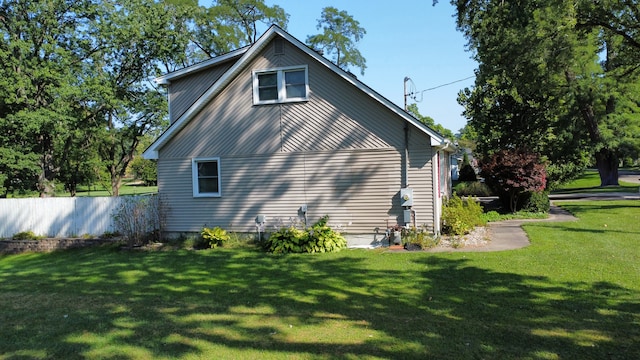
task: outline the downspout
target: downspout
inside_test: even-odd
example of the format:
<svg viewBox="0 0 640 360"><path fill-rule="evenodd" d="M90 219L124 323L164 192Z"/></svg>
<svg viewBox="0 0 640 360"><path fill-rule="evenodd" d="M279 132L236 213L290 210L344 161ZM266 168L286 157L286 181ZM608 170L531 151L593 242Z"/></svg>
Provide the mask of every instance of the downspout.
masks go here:
<svg viewBox="0 0 640 360"><path fill-rule="evenodd" d="M436 161L438 164L434 164L432 172L436 178L437 184L434 184L433 188L434 204L434 233L439 236L441 232L441 221L442 207L440 185L441 170L440 167L440 151L441 151L451 146L452 144L449 140L445 139L441 144L435 146L436 153L432 157L432 161Z"/></svg>
<svg viewBox="0 0 640 360"><path fill-rule="evenodd" d="M404 182L403 187L406 188L409 186L409 179L408 175L409 163L409 132L408 121L405 121L404 132L404 169L403 180Z"/></svg>
<svg viewBox="0 0 640 360"><path fill-rule="evenodd" d="M406 189L409 185L408 173L409 163L409 157L408 159L409 151L409 124L406 119L404 122L404 155L405 159L404 164L404 168L403 181L404 183L402 187ZM407 104L407 82L411 79L408 77L404 77L404 92L403 90L404 97L404 107L405 113L408 109Z"/></svg>

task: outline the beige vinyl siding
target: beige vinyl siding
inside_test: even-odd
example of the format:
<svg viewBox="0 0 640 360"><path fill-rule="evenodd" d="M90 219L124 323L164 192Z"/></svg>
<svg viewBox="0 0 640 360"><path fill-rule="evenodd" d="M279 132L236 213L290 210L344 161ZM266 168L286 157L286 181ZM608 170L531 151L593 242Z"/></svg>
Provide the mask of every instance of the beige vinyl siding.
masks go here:
<svg viewBox="0 0 640 360"><path fill-rule="evenodd" d="M201 96L225 73L233 64L234 61L228 61L215 67L206 69L174 80L169 84L170 120L172 123L176 120Z"/></svg>
<svg viewBox="0 0 640 360"><path fill-rule="evenodd" d="M292 47L287 47L284 53L298 59L294 62L288 58L288 62L283 64L283 55L259 56L182 130L163 148L163 156L169 157L200 156L218 156L228 154L237 154L309 151L322 151L336 149L372 149L403 145L403 122L394 114L383 106L374 102L351 85L347 84L325 67L309 61L307 55ZM310 100L298 103L254 106L252 100L252 70L268 69L295 64L300 65L309 64ZM272 53L272 46L267 46L264 53Z"/></svg>
<svg viewBox="0 0 640 360"><path fill-rule="evenodd" d="M348 234L372 234L375 228L384 229L399 222L402 215L399 192L403 183L404 143L404 120L287 42L284 55L274 55L270 44L240 74L159 150L158 172L159 192L170 205L167 228L169 232L199 231L203 226L218 226L235 231L255 231L255 216L266 215L270 220L296 218L301 205L307 204L309 221L313 221L326 214L331 215L331 223L343 225ZM253 106L251 71L296 65L309 65L309 102ZM433 230L432 152L429 137L415 128L410 128L409 184L413 187L418 225L425 224ZM191 160L196 157L220 157L221 175L221 198L194 198L192 194Z"/></svg>
<svg viewBox="0 0 640 360"><path fill-rule="evenodd" d="M432 161L435 151L433 151L429 143L425 142L424 135L413 128L409 133L409 164L408 181L409 187L413 189L414 195L414 206L411 208L415 211L416 217L416 227L425 226L429 231L433 231L434 227L433 186L432 167L433 163Z"/></svg>
<svg viewBox="0 0 640 360"><path fill-rule="evenodd" d="M349 233L373 233L376 227L384 230L389 225L395 224L400 210L393 200L400 186L400 156L395 149L382 149L378 150L315 152L305 153L224 157L220 158L222 198L192 198L191 159L160 160L158 164L159 178L159 191L170 208L166 230L170 232L181 232L198 231L204 226L220 226L232 231L247 232L255 231L255 216L267 215L269 225L273 225L278 218L288 222L290 218L298 218L300 205L307 204L309 221L313 222L325 214L329 214L332 224L344 226Z"/></svg>
<svg viewBox="0 0 640 360"><path fill-rule="evenodd" d="M373 149L400 145L403 141L403 122L387 108L375 102L371 98L324 66L314 61L310 61L309 56L287 43L286 54L280 66L293 66L307 63L309 67L309 81L310 95L307 103L282 104L283 140L283 151L315 150L369 148Z"/></svg>
<svg viewBox="0 0 640 360"><path fill-rule="evenodd" d="M181 131L174 136L162 150L163 156L169 158L175 158L211 156L220 156L228 154L258 154L279 152L280 148L280 109L276 106L266 106L252 107L252 92L250 75L243 74L230 83L219 96L214 99Z"/></svg>

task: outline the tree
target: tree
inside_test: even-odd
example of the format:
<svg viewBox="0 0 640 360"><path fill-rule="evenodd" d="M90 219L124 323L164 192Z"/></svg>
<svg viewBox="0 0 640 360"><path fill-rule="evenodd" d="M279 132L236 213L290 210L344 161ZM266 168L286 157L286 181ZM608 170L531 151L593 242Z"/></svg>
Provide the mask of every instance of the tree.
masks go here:
<svg viewBox="0 0 640 360"><path fill-rule="evenodd" d="M174 55L185 47L185 38L178 33L172 22L172 16L163 3L158 3L152 0L130 0L123 2L102 2L101 12L104 16L94 23L95 41L101 44L101 48L87 65L88 70L92 75L91 81L84 84L93 92L94 100L89 106L101 125L96 139L101 160L110 177L111 195L117 196L128 165L132 159L140 139L148 132L157 130L165 124L167 111L166 101L150 80L160 72L159 65L170 61Z"/></svg>
<svg viewBox="0 0 640 360"><path fill-rule="evenodd" d="M150 186L157 185L157 162L154 160L144 159L140 154L154 141L150 133L143 137L143 138L138 145L134 159L130 162L129 167L136 179L143 181L146 186Z"/></svg>
<svg viewBox="0 0 640 360"><path fill-rule="evenodd" d="M463 1L451 1L457 8L457 25L469 41L468 46L479 63L475 87L462 92L458 100L465 108L465 114L477 135L477 149L481 154L489 155L498 149L525 147L544 155L549 162L549 175L552 182L560 182L575 175L594 158L600 173L602 185L617 184L617 165L622 150L637 146L640 140L637 132L632 132L640 121L639 110L640 98L636 92L640 70L637 42L639 37L637 4L633 2L605 1L594 7L593 2L579 1L576 5L559 0L500 2L485 0ZM606 58L601 62L600 55L604 53Z"/></svg>
<svg viewBox="0 0 640 360"><path fill-rule="evenodd" d="M241 43L248 44L256 43L259 34L257 26L260 22L267 25L276 24L285 29L288 21L288 14L280 7L276 5L270 7L265 4L263 0L218 0L217 12L223 23L230 25L238 29L236 33L244 35L244 41L240 40Z"/></svg>
<svg viewBox="0 0 640 360"><path fill-rule="evenodd" d="M26 1L8 0L0 3L0 61L3 65L0 69L0 137L0 148L4 154L0 162L5 193L14 190L22 191L35 189L43 196L54 195L54 182L60 171L58 159L64 143L75 129L87 124L74 122L76 99L82 97L82 64L97 50L90 38L90 23L95 15L96 4L90 0L78 1L64 0L46 1Z"/></svg>
<svg viewBox="0 0 640 360"><path fill-rule="evenodd" d="M466 150L463 154L463 159L459 173L458 181L469 182L473 182L477 181L477 176L475 170L471 164L469 160L469 156Z"/></svg>
<svg viewBox="0 0 640 360"><path fill-rule="evenodd" d="M313 35L307 37L306 42L311 48L323 50L327 54L332 56L332 60L337 66L346 71L347 71L350 65L360 69L360 73L363 75L366 68L366 60L357 48L357 44L362 38L366 34L366 30L360 26L359 22L345 11L340 11L334 7L329 6L322 10L321 18L317 20L317 24L316 28L324 30L321 34Z"/></svg>
<svg viewBox="0 0 640 360"><path fill-rule="evenodd" d="M157 185L157 163L153 160L145 159L140 156L135 156L131 162L130 167L136 179L141 180L145 186L152 186Z"/></svg>
<svg viewBox="0 0 640 360"><path fill-rule="evenodd" d="M518 210L521 196L526 193L543 191L546 186L546 175L545 168L538 155L523 149L515 149L511 150L501 150L484 159L481 165L481 174L485 178L485 182L494 192L498 194L502 201L509 206L510 210L514 212Z"/></svg>
<svg viewBox="0 0 640 360"><path fill-rule="evenodd" d="M185 33L189 34L191 46L187 47L186 52L187 56L183 65L191 64L209 58L216 56L255 42L260 33L258 28L260 24L267 25L276 24L286 30L289 16L279 5L267 6L263 0L220 0L213 2L211 6L198 6L197 2L188 0L174 0L179 16L175 17L176 22L182 26L186 26Z"/></svg>
<svg viewBox="0 0 640 360"><path fill-rule="evenodd" d="M414 103L407 106L407 111L422 123L427 126L438 132L442 135L450 139L454 139L454 135L452 131L446 128L440 124L436 124L434 119L428 116L424 116L420 114L418 109L417 104Z"/></svg>
<svg viewBox="0 0 640 360"><path fill-rule="evenodd" d="M120 183L142 137L166 126L167 100L150 81L163 70L170 71L256 40L259 24L275 22L285 27L288 15L278 6L267 7L262 0L219 0L211 8L201 7L196 0L123 0L53 0L49 1L5 0L0 3L0 95L0 195L6 196L13 191L26 192L36 190L43 196L53 196L56 182L62 182L73 195L78 184L94 182L108 171L113 195L118 195Z"/></svg>

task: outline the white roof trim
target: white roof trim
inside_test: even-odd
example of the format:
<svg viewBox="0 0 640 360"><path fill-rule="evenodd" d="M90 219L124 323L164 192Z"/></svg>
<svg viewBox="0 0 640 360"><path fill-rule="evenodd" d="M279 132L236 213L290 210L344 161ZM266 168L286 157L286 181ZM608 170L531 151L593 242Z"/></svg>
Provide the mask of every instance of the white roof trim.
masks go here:
<svg viewBox="0 0 640 360"><path fill-rule="evenodd" d="M249 46L244 47L219 56L201 62L167 74L160 76L155 79L155 82L160 85L166 85L170 84L171 80L182 77L187 75L207 68L218 64L231 59L239 57L243 54L248 50Z"/></svg>
<svg viewBox="0 0 640 360"><path fill-rule="evenodd" d="M204 106L233 80L236 76L268 43L275 35L279 35L304 52L377 101L382 104L430 137L432 146L442 146L448 143L445 138L419 121L396 105L358 80L354 78L325 58L274 24L252 45L190 67L165 75L155 80L167 81L224 61L241 54L240 59L230 68L178 119L142 154L145 159L157 159L159 149L190 121Z"/></svg>

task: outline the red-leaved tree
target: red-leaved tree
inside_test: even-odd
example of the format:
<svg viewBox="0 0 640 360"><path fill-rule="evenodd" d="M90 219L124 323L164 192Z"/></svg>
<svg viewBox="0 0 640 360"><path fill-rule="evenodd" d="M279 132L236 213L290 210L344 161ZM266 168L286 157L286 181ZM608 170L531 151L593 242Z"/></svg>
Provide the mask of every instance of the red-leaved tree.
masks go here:
<svg viewBox="0 0 640 360"><path fill-rule="evenodd" d="M518 208L518 203L521 196L526 193L543 191L546 186L546 174L545 165L542 163L539 155L528 151L524 149L511 149L507 150L501 150L495 153L488 158L483 160L481 164L481 173L484 178L487 185L499 195L504 204L508 204L510 211L515 212Z"/></svg>

